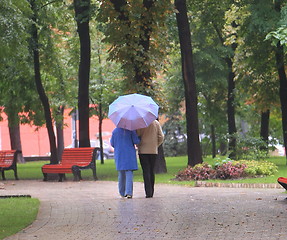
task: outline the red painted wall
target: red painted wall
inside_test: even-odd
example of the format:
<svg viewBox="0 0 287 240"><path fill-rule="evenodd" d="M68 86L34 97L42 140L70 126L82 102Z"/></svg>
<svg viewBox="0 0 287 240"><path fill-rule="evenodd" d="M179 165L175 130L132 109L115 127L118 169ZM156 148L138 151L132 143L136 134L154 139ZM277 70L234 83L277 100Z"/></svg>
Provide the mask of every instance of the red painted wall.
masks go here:
<svg viewBox="0 0 287 240"><path fill-rule="evenodd" d="M24 156L46 156L50 151L50 149L47 130L45 126L37 129L35 128L37 127L26 124L20 126L20 130L22 147L22 151ZM0 150L11 149L9 133L8 126L7 116L3 114L3 121L0 122ZM67 114L71 111L66 109L64 116L64 121L65 125L64 130L64 142L65 146L71 145L72 141L72 118ZM102 132L105 132L103 138L108 140L110 137L112 132L115 126L110 119L106 119L103 121ZM96 133L98 133L99 123L97 117L94 116L90 118L90 139L92 140L97 139ZM77 129L78 132L78 126Z"/></svg>

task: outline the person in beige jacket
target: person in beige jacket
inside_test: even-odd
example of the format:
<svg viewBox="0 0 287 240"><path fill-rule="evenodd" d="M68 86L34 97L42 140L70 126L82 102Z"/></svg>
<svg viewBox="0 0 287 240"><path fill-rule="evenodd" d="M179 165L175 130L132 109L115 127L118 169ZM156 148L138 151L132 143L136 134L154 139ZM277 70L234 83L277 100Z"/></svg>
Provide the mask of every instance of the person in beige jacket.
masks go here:
<svg viewBox="0 0 287 240"><path fill-rule="evenodd" d="M138 151L140 162L143 172L144 186L147 199L153 197L154 191L155 175L154 170L156 159L158 152L158 147L163 143L164 137L160 123L155 119L148 127L137 130L137 133L141 140L141 141L138 145Z"/></svg>

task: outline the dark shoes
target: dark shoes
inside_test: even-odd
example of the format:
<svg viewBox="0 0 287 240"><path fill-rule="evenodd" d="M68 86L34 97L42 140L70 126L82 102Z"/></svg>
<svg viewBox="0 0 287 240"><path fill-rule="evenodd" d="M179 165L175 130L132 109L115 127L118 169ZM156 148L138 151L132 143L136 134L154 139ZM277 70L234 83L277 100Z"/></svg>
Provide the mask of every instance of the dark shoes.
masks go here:
<svg viewBox="0 0 287 240"><path fill-rule="evenodd" d="M146 198L152 198L154 196L147 195Z"/></svg>

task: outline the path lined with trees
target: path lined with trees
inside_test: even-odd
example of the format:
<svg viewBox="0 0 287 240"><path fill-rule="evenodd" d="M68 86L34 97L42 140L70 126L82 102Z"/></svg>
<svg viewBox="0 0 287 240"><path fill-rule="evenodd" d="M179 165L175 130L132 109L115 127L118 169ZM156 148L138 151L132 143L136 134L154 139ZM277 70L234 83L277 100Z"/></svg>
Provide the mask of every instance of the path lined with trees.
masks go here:
<svg viewBox="0 0 287 240"><path fill-rule="evenodd" d="M63 108L69 107L79 111L79 146L84 147L90 145L89 132L89 118L93 113L101 119L107 117L108 105L119 95L135 92L146 94L154 98L161 107L160 113L165 116L167 121L164 127L166 134L165 152L169 155L184 154L188 156L187 164L192 166L202 162L202 154L226 154L233 159L240 158L240 150L253 143L263 151L267 149L271 137L278 139L287 148L287 85L286 72L287 4L283 0L241 1L224 0L219 3L213 0L203 1L194 0L188 2L184 0L167 1L147 0L127 1L101 0L53 0L1 0L0 39L0 88L1 94L0 103L4 112L8 115L11 140L11 148L21 150L19 124L34 124L38 126L46 126L50 141L51 163L58 163L64 146L62 135ZM164 153L162 153L162 165L164 166ZM90 104L95 104L96 108L90 108ZM57 128L57 134L53 128L54 124Z"/></svg>

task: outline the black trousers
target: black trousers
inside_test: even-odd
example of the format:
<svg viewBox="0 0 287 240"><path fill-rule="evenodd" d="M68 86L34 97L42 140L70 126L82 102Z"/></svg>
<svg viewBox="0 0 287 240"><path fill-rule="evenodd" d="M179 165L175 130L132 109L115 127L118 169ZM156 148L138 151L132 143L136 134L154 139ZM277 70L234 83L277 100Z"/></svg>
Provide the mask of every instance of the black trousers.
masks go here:
<svg viewBox="0 0 287 240"><path fill-rule="evenodd" d="M139 154L140 163L143 171L144 186L146 195L146 197L153 197L154 191L155 175L154 170L157 154Z"/></svg>

